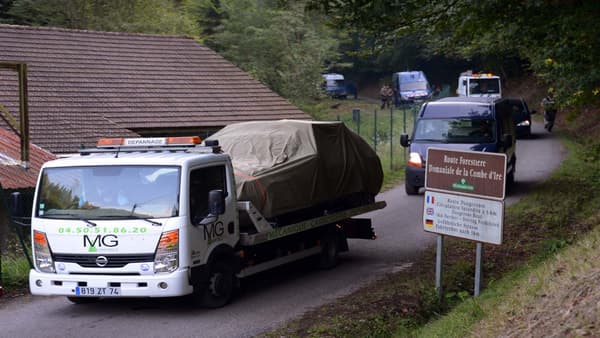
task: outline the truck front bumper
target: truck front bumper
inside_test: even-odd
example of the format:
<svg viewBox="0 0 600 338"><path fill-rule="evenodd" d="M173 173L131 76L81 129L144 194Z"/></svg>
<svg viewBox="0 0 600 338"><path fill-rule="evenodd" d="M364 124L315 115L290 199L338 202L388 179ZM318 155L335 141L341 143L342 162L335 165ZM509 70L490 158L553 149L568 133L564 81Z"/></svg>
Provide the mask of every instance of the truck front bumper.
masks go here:
<svg viewBox="0 0 600 338"><path fill-rule="evenodd" d="M77 296L76 291L77 287L88 287L101 288L116 287L120 288L120 293L118 297L173 297L186 295L192 293L193 288L189 281L189 276L188 269L181 269L169 274L159 275L130 276L116 275L87 275L81 274L75 275L63 274L41 273L35 270L30 270L29 279L30 292L34 295L42 295L49 296L53 295L72 296Z"/></svg>

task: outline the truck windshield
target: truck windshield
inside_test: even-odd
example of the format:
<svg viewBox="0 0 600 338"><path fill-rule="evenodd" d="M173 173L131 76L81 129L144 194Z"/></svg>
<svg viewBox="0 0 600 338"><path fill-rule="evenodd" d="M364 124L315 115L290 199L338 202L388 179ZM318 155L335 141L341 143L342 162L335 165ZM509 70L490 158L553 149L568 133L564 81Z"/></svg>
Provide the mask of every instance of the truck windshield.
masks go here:
<svg viewBox="0 0 600 338"><path fill-rule="evenodd" d="M489 94L500 94L500 82L498 78L486 79L480 78L478 79L471 79L469 82L469 88L470 94L480 94L484 95Z"/></svg>
<svg viewBox="0 0 600 338"><path fill-rule="evenodd" d="M179 211L179 191L180 171L179 167L169 166L90 166L88 167L68 167L46 168L42 172L35 212L37 217L46 218L91 220L89 219L105 219L160 218L177 216Z"/></svg>
<svg viewBox="0 0 600 338"><path fill-rule="evenodd" d="M496 140L495 129L495 122L490 119L454 118L446 118L442 119L419 119L416 125L413 141L418 142L447 143L464 143L471 144L492 143Z"/></svg>

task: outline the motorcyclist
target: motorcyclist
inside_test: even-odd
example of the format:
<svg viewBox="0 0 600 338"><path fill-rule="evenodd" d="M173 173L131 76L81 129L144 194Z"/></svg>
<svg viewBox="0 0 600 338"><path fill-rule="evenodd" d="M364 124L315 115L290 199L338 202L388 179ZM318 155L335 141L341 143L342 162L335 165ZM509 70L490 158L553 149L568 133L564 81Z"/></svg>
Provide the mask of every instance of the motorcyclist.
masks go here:
<svg viewBox="0 0 600 338"><path fill-rule="evenodd" d="M553 88L549 88L547 96L543 98L541 103L544 113L544 119L545 121L544 128L551 132L553 127L557 111L556 105L554 97L554 92Z"/></svg>

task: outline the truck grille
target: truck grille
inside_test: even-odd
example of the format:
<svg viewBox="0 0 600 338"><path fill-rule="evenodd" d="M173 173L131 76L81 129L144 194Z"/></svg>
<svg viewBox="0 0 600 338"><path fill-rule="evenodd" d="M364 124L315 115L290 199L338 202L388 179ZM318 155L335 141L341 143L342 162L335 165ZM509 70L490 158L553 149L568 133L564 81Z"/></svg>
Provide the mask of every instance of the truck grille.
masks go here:
<svg viewBox="0 0 600 338"><path fill-rule="evenodd" d="M82 255L60 254L54 254L54 259L56 262L75 263L83 267L90 268L97 268L101 267L108 268L120 268L130 263L153 262L154 260L154 254L147 254L141 255L137 254L129 255L101 255L97 254L91 255ZM96 263L99 256L107 257L107 265L101 266Z"/></svg>

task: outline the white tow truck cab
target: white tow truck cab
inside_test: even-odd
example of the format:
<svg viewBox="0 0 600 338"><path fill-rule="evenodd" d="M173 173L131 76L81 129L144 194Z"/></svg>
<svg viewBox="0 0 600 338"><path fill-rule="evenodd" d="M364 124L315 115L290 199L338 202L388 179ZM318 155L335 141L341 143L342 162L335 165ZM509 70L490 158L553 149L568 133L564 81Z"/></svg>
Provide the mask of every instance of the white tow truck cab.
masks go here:
<svg viewBox="0 0 600 338"><path fill-rule="evenodd" d="M192 295L191 299L207 307L220 307L229 302L238 279L302 258L319 254L322 266L332 267L336 262L338 252L348 250L346 238L375 238L369 219L349 219L353 216L384 207L386 202L375 202L298 221L292 224L278 224L268 220L248 201L238 201L231 158L222 152L216 141L201 145L199 137L172 137L168 138L100 139L97 148L80 150L80 155L47 162L41 170L35 194L31 220L34 268L29 275L30 291L35 295L62 295L77 303L90 302L105 297L168 297Z"/></svg>
<svg viewBox="0 0 600 338"><path fill-rule="evenodd" d="M474 97L502 97L502 93L501 80L499 76L488 73L474 73L470 70L460 74L458 81L457 92L457 96Z"/></svg>

